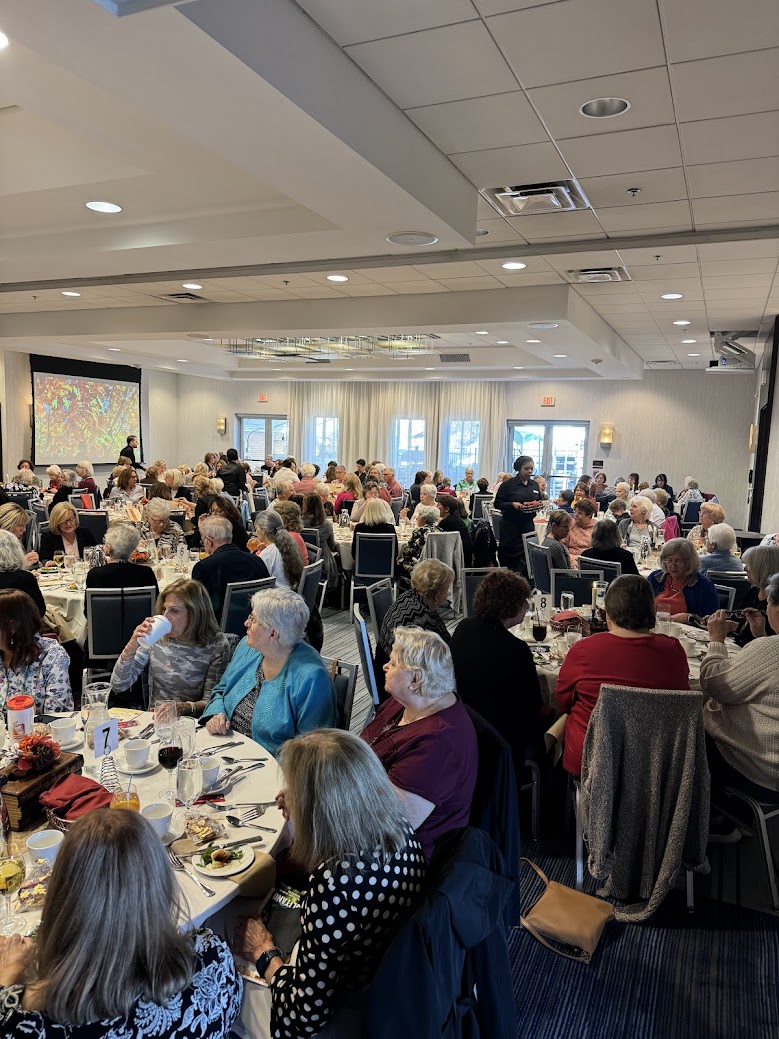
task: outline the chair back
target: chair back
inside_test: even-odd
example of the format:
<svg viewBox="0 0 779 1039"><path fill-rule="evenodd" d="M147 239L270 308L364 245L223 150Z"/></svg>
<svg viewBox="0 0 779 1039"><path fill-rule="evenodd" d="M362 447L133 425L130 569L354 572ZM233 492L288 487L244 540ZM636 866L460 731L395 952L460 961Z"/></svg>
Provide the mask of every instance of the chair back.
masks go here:
<svg viewBox="0 0 779 1039"><path fill-rule="evenodd" d="M727 587L733 590L734 596L730 609L740 609L751 587L749 581L743 572L723 572L710 570L705 575L719 588Z"/></svg>
<svg viewBox="0 0 779 1039"><path fill-rule="evenodd" d="M481 583L487 575L494 571L495 568L464 568L463 573L464 594L463 601L463 613L466 618L472 616L472 607L473 601L476 591Z"/></svg>
<svg viewBox="0 0 779 1039"><path fill-rule="evenodd" d="M391 534L371 534L358 531L354 536L353 552L354 558L354 569L353 573L355 581L364 584L387 578L394 579L395 571L396 537Z"/></svg>
<svg viewBox="0 0 779 1039"><path fill-rule="evenodd" d="M19 506L27 511L30 509L30 501L32 496L32 492L7 491L6 494L10 502Z"/></svg>
<svg viewBox="0 0 779 1039"><path fill-rule="evenodd" d="M40 531L36 515L31 511L27 511L28 521L23 540L25 552L38 552L40 545Z"/></svg>
<svg viewBox="0 0 779 1039"><path fill-rule="evenodd" d="M529 578L533 577L532 563L528 549L529 543L540 544L538 540L537 531L533 529L533 531L522 534L525 557Z"/></svg>
<svg viewBox="0 0 779 1039"><path fill-rule="evenodd" d="M355 499L343 499L340 504L339 513L345 510L350 516L355 504Z"/></svg>
<svg viewBox="0 0 779 1039"><path fill-rule="evenodd" d="M714 586L719 598L719 608L729 612L733 610L736 593L735 587L726 586L715 582Z"/></svg>
<svg viewBox="0 0 779 1039"><path fill-rule="evenodd" d="M310 611L313 611L317 601L317 593L319 589L319 584L322 578L324 565L324 561L320 559L304 567L301 576L297 590L308 606Z"/></svg>
<svg viewBox="0 0 779 1039"><path fill-rule="evenodd" d="M389 503L393 514L395 526L399 523L399 516L403 502L403 497L398 497L396 498L391 498Z"/></svg>
<svg viewBox="0 0 779 1039"><path fill-rule="evenodd" d="M699 501L690 501L685 505L682 519L685 524L695 524L699 523L700 517L700 509L703 502Z"/></svg>
<svg viewBox="0 0 779 1039"><path fill-rule="evenodd" d="M252 581L227 583L225 591L220 626L222 631L226 634L233 634L241 638L246 634L245 622L251 610L251 598L259 590L276 587L276 577L269 577Z"/></svg>
<svg viewBox="0 0 779 1039"><path fill-rule="evenodd" d="M532 568L533 585L540 591L549 593L551 589L551 578L549 556L549 548L528 541L527 548L527 554L528 566Z"/></svg>
<svg viewBox="0 0 779 1039"><path fill-rule="evenodd" d="M358 669L358 665L337 659L322 657L323 662L330 671L333 678L338 716L338 728L346 731L350 730Z"/></svg>
<svg viewBox="0 0 779 1039"><path fill-rule="evenodd" d="M255 513L267 510L269 506L268 492L264 488L260 489L254 488L253 495L254 511Z"/></svg>
<svg viewBox="0 0 779 1039"><path fill-rule="evenodd" d="M186 519L186 513L182 510L172 510L170 514L170 521L178 524L183 529Z"/></svg>
<svg viewBox="0 0 779 1039"><path fill-rule="evenodd" d="M95 497L93 493L79 492L78 491L68 496L69 504L73 506L76 510L94 510L96 507Z"/></svg>
<svg viewBox="0 0 779 1039"><path fill-rule="evenodd" d="M474 494L473 499L473 507L471 515L471 520L483 519L487 518L484 509L486 505L492 502L493 498L492 494Z"/></svg>
<svg viewBox="0 0 779 1039"><path fill-rule="evenodd" d="M309 544L305 544L309 564L316 563L322 556L321 549Z"/></svg>
<svg viewBox="0 0 779 1039"><path fill-rule="evenodd" d="M303 527L300 533L303 541L308 545L310 545L316 548L320 548L320 534L318 528L309 528Z"/></svg>
<svg viewBox="0 0 779 1039"><path fill-rule="evenodd" d="M500 541L500 538L502 515L499 511L492 509L489 513L489 517L493 530L495 540L499 545Z"/></svg>
<svg viewBox="0 0 779 1039"><path fill-rule="evenodd" d="M353 621L359 656L365 683L375 705L379 703L378 692L375 679L372 650L365 622L361 615L359 604L353 604Z"/></svg>
<svg viewBox="0 0 779 1039"><path fill-rule="evenodd" d="M440 560L450 566L454 572L454 579L452 587L451 600L452 609L455 614L461 615L462 589L462 576L464 568L464 556L462 544L462 539L457 531L434 531L427 536L421 556L421 560L433 558Z"/></svg>
<svg viewBox="0 0 779 1039"><path fill-rule="evenodd" d="M577 570L558 570L552 569L550 573L550 593L554 607L560 607L560 597L563 592L573 593L575 607L591 604L593 581L604 581L603 571Z"/></svg>
<svg viewBox="0 0 779 1039"><path fill-rule="evenodd" d="M93 536L97 545L102 543L108 527L108 515L105 511L77 510L79 525L82 529L89 531Z"/></svg>
<svg viewBox="0 0 779 1039"><path fill-rule="evenodd" d="M88 657L95 660L117 659L138 625L146 618L153 615L157 596L157 589L153 587L133 588L86 589L86 614L88 634Z"/></svg>
<svg viewBox="0 0 779 1039"><path fill-rule="evenodd" d="M578 565L580 570L599 570L603 572L603 577L598 580L604 580L610 583L614 580L622 575L622 566L618 563L596 559L582 554L578 559Z"/></svg>
<svg viewBox="0 0 779 1039"><path fill-rule="evenodd" d="M35 517L39 525L39 526L45 522L47 518L47 513L45 505L39 501L30 502L30 510Z"/></svg>
<svg viewBox="0 0 779 1039"><path fill-rule="evenodd" d="M194 488L190 486L185 486L183 485L174 491L172 489L172 494L174 498L183 498L190 502L194 501Z"/></svg>
<svg viewBox="0 0 779 1039"><path fill-rule="evenodd" d="M366 589L366 594L375 639L378 646L382 626L386 615L395 600L393 582L388 578L370 585Z"/></svg>

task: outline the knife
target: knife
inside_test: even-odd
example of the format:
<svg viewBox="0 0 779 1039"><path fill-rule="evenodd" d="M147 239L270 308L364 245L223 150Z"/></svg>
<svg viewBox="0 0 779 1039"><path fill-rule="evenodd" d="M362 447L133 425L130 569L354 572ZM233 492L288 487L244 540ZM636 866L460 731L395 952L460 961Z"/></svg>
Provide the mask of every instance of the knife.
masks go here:
<svg viewBox="0 0 779 1039"><path fill-rule="evenodd" d="M225 842L214 842L215 846L227 849L231 849L240 846L264 842L264 837L256 836Z"/></svg>
<svg viewBox="0 0 779 1039"><path fill-rule="evenodd" d="M205 748L205 749L199 752L200 756L213 754L221 752L222 750L246 745L241 741L232 741L226 743Z"/></svg>
<svg viewBox="0 0 779 1039"><path fill-rule="evenodd" d="M233 769L230 774L230 778L238 776L242 777L245 774L254 769L265 767L265 762L261 761L249 765L245 767L243 766L239 766Z"/></svg>

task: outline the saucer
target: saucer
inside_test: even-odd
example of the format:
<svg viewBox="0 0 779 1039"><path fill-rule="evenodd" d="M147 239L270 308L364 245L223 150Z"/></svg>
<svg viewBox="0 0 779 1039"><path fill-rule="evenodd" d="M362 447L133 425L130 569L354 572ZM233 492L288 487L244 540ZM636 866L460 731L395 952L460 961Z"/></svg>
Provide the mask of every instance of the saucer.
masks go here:
<svg viewBox="0 0 779 1039"><path fill-rule="evenodd" d="M83 731L77 734L75 739L67 743L60 743L60 749L64 751L71 751L83 745L84 740Z"/></svg>
<svg viewBox="0 0 779 1039"><path fill-rule="evenodd" d="M159 767L158 762L152 761L140 768L134 768L130 767L124 756L115 755L115 762L117 771L126 775L138 776L146 774L154 770Z"/></svg>

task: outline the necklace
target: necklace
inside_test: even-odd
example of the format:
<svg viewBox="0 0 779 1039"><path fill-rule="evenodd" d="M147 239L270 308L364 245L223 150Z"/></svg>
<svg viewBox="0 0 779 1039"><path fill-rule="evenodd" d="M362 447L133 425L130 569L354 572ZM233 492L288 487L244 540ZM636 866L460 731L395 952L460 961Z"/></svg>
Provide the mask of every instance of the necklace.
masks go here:
<svg viewBox="0 0 779 1039"><path fill-rule="evenodd" d="M684 581L680 587L676 587L673 580L669 574L668 576L668 583L670 590L676 594L682 593L687 581Z"/></svg>
<svg viewBox="0 0 779 1039"><path fill-rule="evenodd" d="M427 715L436 704L450 695L449 692L437 698L424 708L417 714L406 719L405 724L410 724L418 720ZM401 714L401 719L397 724L401 724L403 716Z"/></svg>

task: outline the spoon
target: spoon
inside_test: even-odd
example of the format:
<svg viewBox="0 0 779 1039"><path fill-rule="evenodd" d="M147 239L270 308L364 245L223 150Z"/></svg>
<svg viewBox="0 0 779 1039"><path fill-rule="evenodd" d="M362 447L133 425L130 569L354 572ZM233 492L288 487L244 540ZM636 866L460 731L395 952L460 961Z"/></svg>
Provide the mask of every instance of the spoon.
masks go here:
<svg viewBox="0 0 779 1039"><path fill-rule="evenodd" d="M240 828L241 827L247 827L262 830L271 833L276 833L275 829L255 824L252 822L243 822L238 816L232 815L227 815L225 818L230 825Z"/></svg>
<svg viewBox="0 0 779 1039"><path fill-rule="evenodd" d="M225 755L221 755L223 761L230 765L243 763L244 762L262 762L264 767L265 759L253 758L236 758Z"/></svg>

